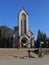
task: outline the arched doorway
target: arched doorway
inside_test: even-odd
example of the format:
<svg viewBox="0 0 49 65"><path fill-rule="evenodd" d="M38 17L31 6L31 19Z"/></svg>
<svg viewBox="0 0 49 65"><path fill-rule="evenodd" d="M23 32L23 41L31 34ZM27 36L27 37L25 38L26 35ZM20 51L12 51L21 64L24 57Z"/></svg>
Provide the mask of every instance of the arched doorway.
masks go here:
<svg viewBox="0 0 49 65"><path fill-rule="evenodd" d="M27 38L23 37L25 38L22 38L21 42L22 46L23 47L27 47L27 40L28 42Z"/></svg>
<svg viewBox="0 0 49 65"><path fill-rule="evenodd" d="M30 44L30 38L28 37L24 34L25 35L22 35L19 39L19 43L23 44L22 45L22 47L28 47L28 44Z"/></svg>

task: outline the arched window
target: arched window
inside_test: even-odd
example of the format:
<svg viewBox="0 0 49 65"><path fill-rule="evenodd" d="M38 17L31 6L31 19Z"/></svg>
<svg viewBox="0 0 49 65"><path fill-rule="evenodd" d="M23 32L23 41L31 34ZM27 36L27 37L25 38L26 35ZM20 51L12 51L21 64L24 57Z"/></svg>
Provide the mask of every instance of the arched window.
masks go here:
<svg viewBox="0 0 49 65"><path fill-rule="evenodd" d="M26 34L26 15L23 13L21 16L21 34Z"/></svg>

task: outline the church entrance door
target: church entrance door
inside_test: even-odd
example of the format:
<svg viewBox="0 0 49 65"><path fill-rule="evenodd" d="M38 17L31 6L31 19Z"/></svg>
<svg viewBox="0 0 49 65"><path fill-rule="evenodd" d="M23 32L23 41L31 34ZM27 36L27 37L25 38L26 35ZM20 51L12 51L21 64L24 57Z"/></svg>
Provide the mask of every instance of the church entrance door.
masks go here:
<svg viewBox="0 0 49 65"><path fill-rule="evenodd" d="M22 47L27 47L27 40L24 36L24 39L23 37L21 41Z"/></svg>

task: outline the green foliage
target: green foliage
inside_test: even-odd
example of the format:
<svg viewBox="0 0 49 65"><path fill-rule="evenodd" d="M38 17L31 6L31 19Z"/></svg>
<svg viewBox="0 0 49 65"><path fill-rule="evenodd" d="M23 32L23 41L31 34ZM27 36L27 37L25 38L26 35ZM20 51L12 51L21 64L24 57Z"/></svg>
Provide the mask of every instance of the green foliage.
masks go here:
<svg viewBox="0 0 49 65"><path fill-rule="evenodd" d="M13 42L13 33L14 31L6 26L0 26L0 48L7 48L5 47L9 48L10 47L11 49Z"/></svg>
<svg viewBox="0 0 49 65"><path fill-rule="evenodd" d="M0 39L1 37L1 28L0 30Z"/></svg>
<svg viewBox="0 0 49 65"><path fill-rule="evenodd" d="M44 33L39 30L38 31L36 43L36 47L40 47L40 43L43 42L44 43L44 47L46 47L46 42L47 38L46 33Z"/></svg>

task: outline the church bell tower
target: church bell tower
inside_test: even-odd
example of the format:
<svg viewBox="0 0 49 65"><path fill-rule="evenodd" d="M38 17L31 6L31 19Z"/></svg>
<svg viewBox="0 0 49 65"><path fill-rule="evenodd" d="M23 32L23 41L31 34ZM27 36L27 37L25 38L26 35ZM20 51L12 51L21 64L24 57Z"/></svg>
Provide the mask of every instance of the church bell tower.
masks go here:
<svg viewBox="0 0 49 65"><path fill-rule="evenodd" d="M24 34L27 35L28 33L28 13L23 9L19 14L19 22L18 20L19 24L19 36L24 35Z"/></svg>

